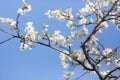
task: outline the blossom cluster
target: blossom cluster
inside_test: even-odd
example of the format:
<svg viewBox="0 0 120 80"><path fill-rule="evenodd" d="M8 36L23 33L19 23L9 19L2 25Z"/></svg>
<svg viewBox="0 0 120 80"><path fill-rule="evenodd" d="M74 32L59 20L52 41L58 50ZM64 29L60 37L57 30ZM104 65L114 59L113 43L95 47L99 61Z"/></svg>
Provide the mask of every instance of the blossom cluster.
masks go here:
<svg viewBox="0 0 120 80"><path fill-rule="evenodd" d="M8 18L3 18L1 17L0 19L1 23L2 23L10 27L10 29L14 29L16 25L16 21L14 19Z"/></svg>
<svg viewBox="0 0 120 80"><path fill-rule="evenodd" d="M64 74L64 79L66 80L70 78L73 74L73 71L69 70L67 70L70 66L71 62L72 63L78 64L74 61L77 60L78 60L84 63L85 59L85 56L82 51L78 50L75 50L70 53L68 51L64 51L60 53L59 58L61 59L61 63L62 67L66 70ZM67 54L64 54L65 53Z"/></svg>
<svg viewBox="0 0 120 80"><path fill-rule="evenodd" d="M65 10L66 12L66 13L62 11L62 8L59 8L59 9L51 11L52 10L48 10L45 14L47 17L51 19L52 18L56 18L61 21L66 21L64 20L68 19L72 20L73 18L72 12L72 8L69 8Z"/></svg>
<svg viewBox="0 0 120 80"><path fill-rule="evenodd" d="M56 30L50 39L52 42L53 43L61 47L67 47L72 46L73 38L70 36L69 35L66 39L62 34L61 36L60 31Z"/></svg>
<svg viewBox="0 0 120 80"><path fill-rule="evenodd" d="M22 15L25 15L25 13L31 11L31 5L27 2L24 0L22 0L22 4L23 3L22 7L18 9L18 13Z"/></svg>
<svg viewBox="0 0 120 80"><path fill-rule="evenodd" d="M38 31L35 31L35 30L33 26L33 22L27 22L26 25L25 30L24 30L26 33L24 37L23 42L21 44L20 49L23 50L27 49L28 47L31 51L32 48L34 48L33 42L35 42L40 41L38 40L42 37L40 36Z"/></svg>

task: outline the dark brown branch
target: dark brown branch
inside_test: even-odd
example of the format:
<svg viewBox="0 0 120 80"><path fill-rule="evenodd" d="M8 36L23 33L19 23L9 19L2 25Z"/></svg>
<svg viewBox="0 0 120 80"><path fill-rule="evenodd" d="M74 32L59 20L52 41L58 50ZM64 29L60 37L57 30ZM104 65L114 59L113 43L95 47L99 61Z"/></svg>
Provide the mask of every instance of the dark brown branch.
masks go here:
<svg viewBox="0 0 120 80"><path fill-rule="evenodd" d="M15 36L15 35L8 32L0 28L0 32L1 31L6 34L11 36Z"/></svg>
<svg viewBox="0 0 120 80"><path fill-rule="evenodd" d="M64 54L68 56L70 56L70 55L63 51L58 49L59 48L56 48L48 44L47 44L40 42L35 42L33 43L37 43L44 46L49 47L55 50Z"/></svg>
<svg viewBox="0 0 120 80"><path fill-rule="evenodd" d="M97 43L101 46L104 51L105 49L105 48L103 44L101 44L98 40Z"/></svg>
<svg viewBox="0 0 120 80"><path fill-rule="evenodd" d="M68 56L72 59L72 57L70 56L71 55L55 47L48 44L47 44L40 42L33 42L44 46L45 46L57 51L62 53ZM76 59L73 60L75 61L85 69L91 71L93 71L93 69L89 68L84 65L85 64L80 61Z"/></svg>
<svg viewBox="0 0 120 80"><path fill-rule="evenodd" d="M103 61L103 60L107 58L106 56L100 55L103 56L102 59L97 62L96 61L96 65ZM118 46L112 50L113 51L108 54L113 54L119 47L120 49L120 45Z"/></svg>
<svg viewBox="0 0 120 80"><path fill-rule="evenodd" d="M78 80L87 74L87 73L88 72L84 73L74 80Z"/></svg>
<svg viewBox="0 0 120 80"><path fill-rule="evenodd" d="M116 68L112 70L105 76L103 80L106 80L109 76L109 75L118 70L120 70L120 67L119 67L117 68Z"/></svg>
<svg viewBox="0 0 120 80"><path fill-rule="evenodd" d="M15 38L15 36L14 36L12 37L11 37L5 40L0 42L0 44L2 44L11 40Z"/></svg>
<svg viewBox="0 0 120 80"><path fill-rule="evenodd" d="M117 80L120 78L120 74L119 76L113 76L109 77L109 79L108 80L112 79Z"/></svg>
<svg viewBox="0 0 120 80"><path fill-rule="evenodd" d="M18 14L16 18L16 29L17 31L16 32L19 37L19 32L18 23L19 25L18 19L19 21L20 14Z"/></svg>

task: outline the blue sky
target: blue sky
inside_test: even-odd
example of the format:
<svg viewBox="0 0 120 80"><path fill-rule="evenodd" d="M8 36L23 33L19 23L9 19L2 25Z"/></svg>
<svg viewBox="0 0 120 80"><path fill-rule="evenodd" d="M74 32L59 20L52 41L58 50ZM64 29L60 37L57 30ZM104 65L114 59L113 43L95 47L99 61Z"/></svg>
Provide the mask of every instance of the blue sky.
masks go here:
<svg viewBox="0 0 120 80"><path fill-rule="evenodd" d="M13 40L8 42L4 44L0 45L0 80L63 80L63 70L60 63L59 56L58 52L55 51L51 49L44 47L45 46L36 45L36 48L31 51L27 50L22 52L19 48L20 44L19 40L15 39ZM41 24L44 23L49 24L50 27L49 28L51 32L52 32L57 29L61 29L63 34L67 34L68 33L64 31L67 30L68 30L64 22L62 22L54 20L49 20L44 14L48 9L55 10L53 9L61 8L65 9L68 7L72 7L73 9L73 13L77 12L79 8L83 7L84 5L85 4L81 1L83 0L58 0L60 1L54 0L28 0L32 7L32 11L23 16L20 17L20 26L23 30L26 22L29 20L33 21L34 23L35 28L40 31L42 31ZM16 18L18 8L22 6L21 0L10 0L12 1L4 0L0 0L0 17L3 17ZM105 47L109 47L109 46L113 48L117 46L120 41L120 36L119 38L120 32L113 27L111 26L112 27L108 30L105 30L103 36L100 36L101 39L100 39L105 45ZM89 75L87 75L82 79L87 80L93 80L93 78ZM8 36L0 32L0 40L2 40ZM77 73L81 74L81 72L78 68L77 71L76 69ZM4 28L4 25L0 24L0 26L3 26Z"/></svg>

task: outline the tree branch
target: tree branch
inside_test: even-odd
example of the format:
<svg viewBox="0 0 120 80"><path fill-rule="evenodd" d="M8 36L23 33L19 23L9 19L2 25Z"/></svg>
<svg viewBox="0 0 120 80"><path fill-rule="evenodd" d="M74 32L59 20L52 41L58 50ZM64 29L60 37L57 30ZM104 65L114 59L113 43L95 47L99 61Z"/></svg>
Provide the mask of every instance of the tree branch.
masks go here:
<svg viewBox="0 0 120 80"><path fill-rule="evenodd" d="M18 14L16 18L16 29L17 31L16 32L19 37L19 32L18 23L19 25L18 19L19 21L20 14Z"/></svg>
<svg viewBox="0 0 120 80"><path fill-rule="evenodd" d="M105 76L103 80L106 80L109 76L111 74L119 69L120 71L120 67L119 67L117 68L116 68L112 70Z"/></svg>
<svg viewBox="0 0 120 80"><path fill-rule="evenodd" d="M8 32L0 28L0 32L1 31L6 34L11 36L15 36L15 35Z"/></svg>
<svg viewBox="0 0 120 80"><path fill-rule="evenodd" d="M70 56L71 55L59 49L52 46L51 45L40 42L33 42L47 47L48 47L62 53L68 56L72 59L72 57ZM91 71L93 71L93 69L87 67L80 61L76 59L73 60L75 61L85 69Z"/></svg>
<svg viewBox="0 0 120 80"><path fill-rule="evenodd" d="M87 74L87 72L84 73L74 80L78 80Z"/></svg>
<svg viewBox="0 0 120 80"><path fill-rule="evenodd" d="M0 44L2 44L8 41L10 41L10 40L15 38L17 36L12 36L14 37L11 37L5 40L0 42Z"/></svg>

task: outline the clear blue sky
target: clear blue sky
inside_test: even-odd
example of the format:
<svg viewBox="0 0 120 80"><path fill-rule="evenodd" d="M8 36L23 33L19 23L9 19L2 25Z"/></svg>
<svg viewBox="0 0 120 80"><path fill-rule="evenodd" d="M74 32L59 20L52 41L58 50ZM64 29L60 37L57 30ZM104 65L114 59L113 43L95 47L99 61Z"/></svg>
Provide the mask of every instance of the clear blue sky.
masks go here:
<svg viewBox="0 0 120 80"><path fill-rule="evenodd" d="M63 70L60 63L58 52L55 51L51 49L47 48L43 46L37 45L36 48L31 51L27 50L23 52L21 52L19 48L20 44L19 40L13 40L1 45L0 46L0 80L63 80ZM65 23L58 21L54 20L50 20L43 14L49 9L53 10L61 7L61 8L65 9L68 7L72 7L75 14L76 11L83 6L84 6L84 2L83 4L82 0L47 0L28 0L32 7L32 11L28 13L24 16L20 17L21 26L20 27L24 29L25 23L23 22L27 22L29 20L33 21L34 23L35 28L40 31L42 31L41 24L44 23L49 24L50 26L49 28L52 33L55 29L61 29L63 33L63 34L67 34L67 32L63 30L67 30ZM0 17L4 17L15 18L16 17L18 8L21 7L21 0L0 0ZM120 44L120 32L116 30L112 25L111 28L109 30L105 30L104 35L105 36L100 36L101 38L101 43L102 41L105 45L105 47L109 47L109 46L113 48ZM94 77L87 75L83 78L81 79L85 80L92 80L96 80L92 78ZM7 36L1 32L0 33L0 40L1 40ZM77 73L81 74L81 72L78 68ZM1 23L0 26L2 26L4 27Z"/></svg>

